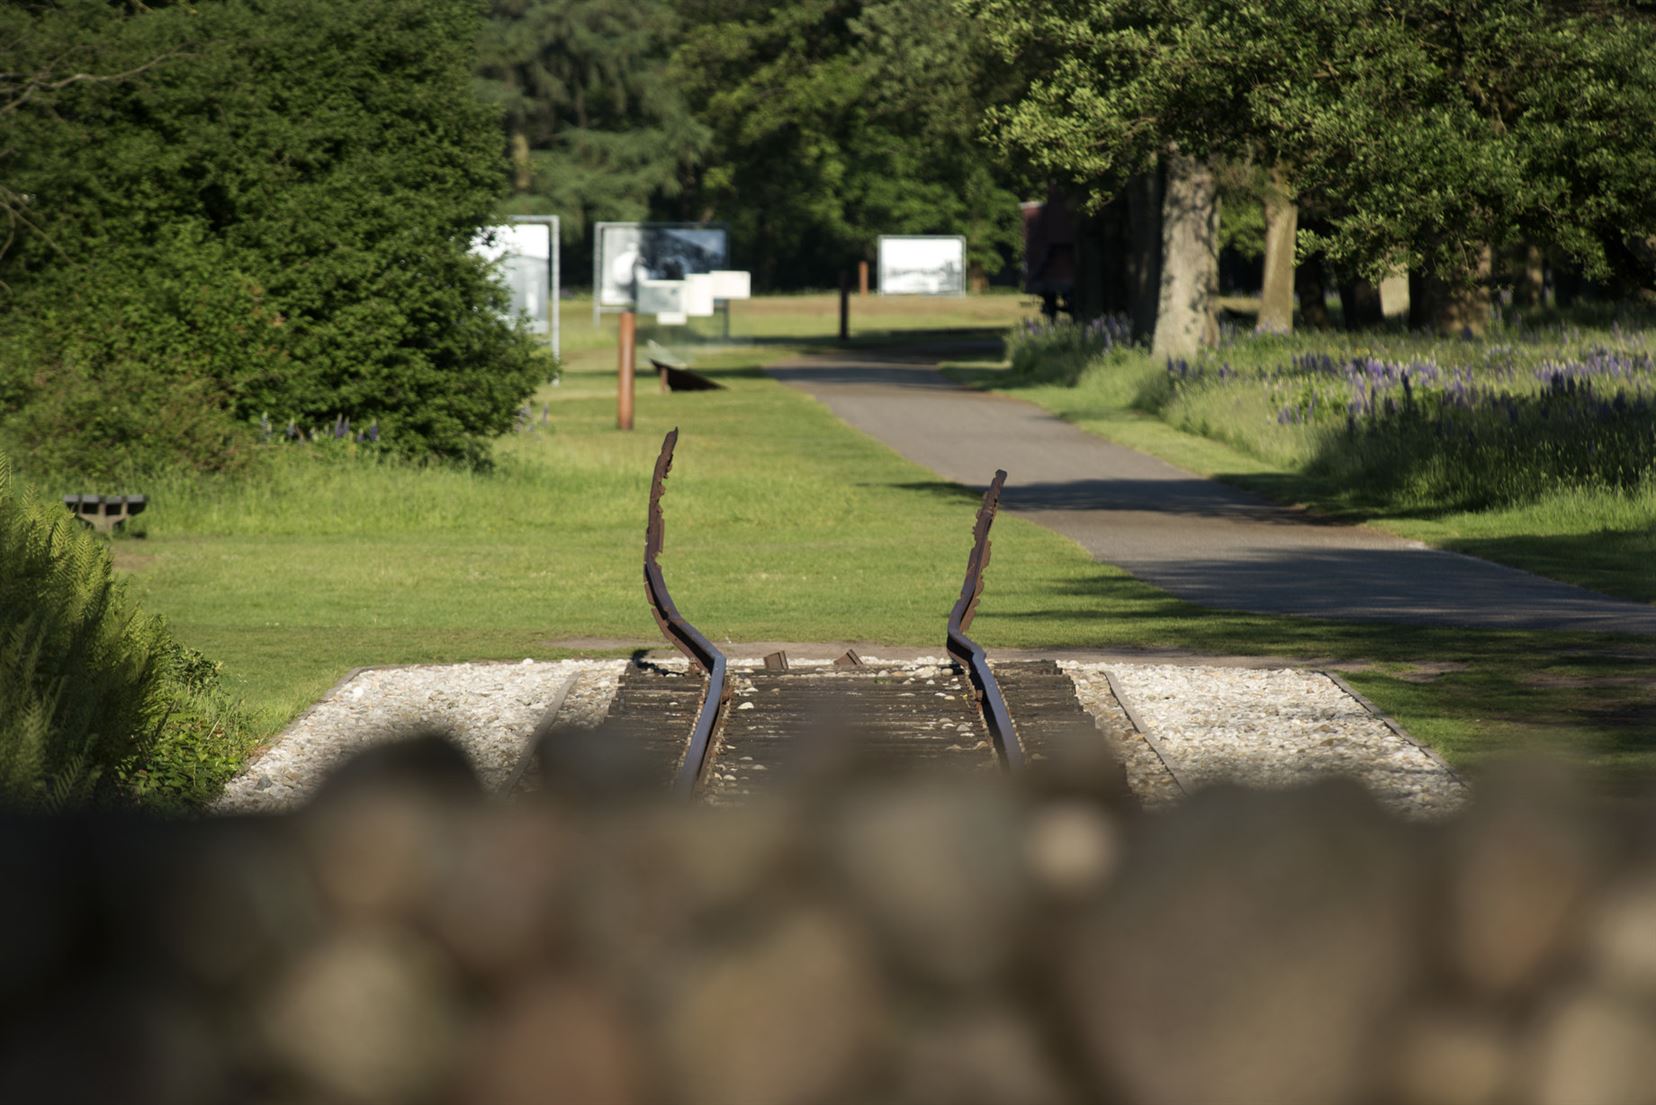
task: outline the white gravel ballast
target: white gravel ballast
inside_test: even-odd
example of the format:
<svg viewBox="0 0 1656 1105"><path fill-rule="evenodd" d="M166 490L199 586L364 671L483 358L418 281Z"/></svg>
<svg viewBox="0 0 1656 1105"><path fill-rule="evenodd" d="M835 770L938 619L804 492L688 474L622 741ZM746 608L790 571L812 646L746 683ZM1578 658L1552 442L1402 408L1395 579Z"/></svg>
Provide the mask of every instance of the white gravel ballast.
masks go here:
<svg viewBox="0 0 1656 1105"><path fill-rule="evenodd" d="M1354 776L1397 813L1430 817L1451 811L1467 797L1465 785L1438 757L1420 747L1326 673L1293 669L1061 661L1082 703L1106 731L1122 731L1104 719L1119 716L1117 693L1143 740L1117 744L1132 788L1149 807L1160 807L1199 787L1226 781L1261 787L1287 787L1330 775ZM602 722L628 661L620 660L521 661L359 670L286 729L245 772L230 783L215 808L221 812L268 812L291 808L309 796L331 768L354 752L418 725L450 732L491 792L505 788L522 762L535 729L554 714L559 724L590 728ZM759 663L732 659L733 669Z"/></svg>
<svg viewBox="0 0 1656 1105"><path fill-rule="evenodd" d="M603 720L626 660L573 660L542 662L526 660L518 663L476 663L371 669L355 672L292 724L226 790L214 807L221 812L272 812L293 807L307 798L334 765L369 745L394 738L416 724L450 732L466 754L487 790L498 790L511 780L539 723L555 709L562 724L593 727Z"/></svg>
<svg viewBox="0 0 1656 1105"><path fill-rule="evenodd" d="M1388 807L1404 815L1432 817L1453 811L1469 796L1464 782L1438 757L1404 735L1333 678L1323 672L1289 669L1111 663L1107 665L1062 665L1067 668L1106 668L1122 699L1164 759L1183 791L1226 781L1261 787L1287 787L1338 774L1355 778ZM1072 671L1072 679L1080 686L1079 672Z"/></svg>

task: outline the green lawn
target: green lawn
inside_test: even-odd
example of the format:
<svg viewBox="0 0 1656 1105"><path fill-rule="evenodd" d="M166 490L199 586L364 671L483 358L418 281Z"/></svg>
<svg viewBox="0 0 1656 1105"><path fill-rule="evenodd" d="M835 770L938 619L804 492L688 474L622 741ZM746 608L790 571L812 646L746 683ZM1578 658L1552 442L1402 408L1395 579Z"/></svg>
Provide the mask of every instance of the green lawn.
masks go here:
<svg viewBox="0 0 1656 1105"><path fill-rule="evenodd" d="M677 425L682 435L667 497L664 569L680 608L715 641L852 639L939 647L968 553L975 496L938 487L930 474L837 422L810 398L765 379L759 366L819 342L838 325L832 295L739 304L733 328L766 340L698 360L727 390L664 396L641 380L635 433L614 430L613 349L576 306L566 314L568 372L535 400L550 422L502 441L492 474L374 464L296 447L255 484L184 482L154 486L144 539L117 540L117 557L149 610L166 615L181 639L224 661L228 685L245 699L260 733L270 734L355 665L565 656L569 638L658 639L643 594L640 563L649 472L664 432ZM1464 633L1361 626L1202 611L1091 559L1077 545L1014 517L1001 517L976 635L988 646L1146 648L1360 663L1351 679L1406 726L1460 762L1537 740L1626 768L1644 767L1652 751L1651 645L1568 636ZM864 302L860 341L892 340L884 331L1003 327L1027 307L1016 297L977 297L901 308L901 302Z"/></svg>

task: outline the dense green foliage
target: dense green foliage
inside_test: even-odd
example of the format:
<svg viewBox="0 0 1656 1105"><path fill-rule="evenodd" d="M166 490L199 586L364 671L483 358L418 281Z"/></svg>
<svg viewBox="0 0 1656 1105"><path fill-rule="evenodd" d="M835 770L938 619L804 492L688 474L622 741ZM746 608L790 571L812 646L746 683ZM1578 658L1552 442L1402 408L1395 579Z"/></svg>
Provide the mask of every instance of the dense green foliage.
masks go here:
<svg viewBox="0 0 1656 1105"><path fill-rule="evenodd" d="M479 51L479 72L485 95L503 109L513 188L507 208L516 213L558 213L564 242L571 247L565 262L566 280L578 283L590 278L591 224L596 220L640 220L652 212L679 217L678 204L694 183L696 156L706 143L706 126L691 112L680 87L667 74L670 52L683 35L674 6L664 0L492 0Z"/></svg>
<svg viewBox="0 0 1656 1105"><path fill-rule="evenodd" d="M0 798L11 804L54 806L84 803L114 793L122 765L141 756L158 736L167 705L161 669L164 637L159 622L138 616L129 608L113 578L108 553L94 536L64 510L29 501L14 489L8 463L0 458L0 611Z"/></svg>
<svg viewBox="0 0 1656 1105"><path fill-rule="evenodd" d="M142 755L159 733L166 707L161 669L164 637L159 623L130 611L113 577L107 550L65 510L33 502L13 488L9 464L0 453L0 615L0 799L13 804L60 806L108 795L119 782L119 766Z"/></svg>
<svg viewBox="0 0 1656 1105"><path fill-rule="evenodd" d="M973 270L987 276L1001 271L1017 240L1020 179L1008 165L985 157L979 134L984 108L1012 87L976 25L945 0L717 0L494 0L478 63L484 88L505 108L504 150L514 172L513 211L558 212L564 219L568 274L574 282L587 278L592 220L645 218L723 222L731 228L734 263L753 271L761 288L831 287L848 264L873 257L875 238L884 233L961 233L967 237Z"/></svg>
<svg viewBox="0 0 1656 1105"><path fill-rule="evenodd" d="M0 665L0 804L42 808L140 803L157 809L191 809L211 799L244 757L251 739L244 715L220 687L218 665L174 640L160 620L140 612L114 574L108 544L56 503L38 501L28 489L16 485L7 456L0 454Z"/></svg>
<svg viewBox="0 0 1656 1105"><path fill-rule="evenodd" d="M1460 277L1473 271L1479 251L1520 237L1566 251L1596 275L1638 264L1638 247L1656 232L1656 200L1648 186L1656 160L1656 20L1645 3L1561 5L1535 0L1443 3L1438 0L1171 0L1059 0L1034 6L1017 0L964 0L1007 56L1033 74L1025 90L992 113L999 146L1102 198L1172 147L1211 161L1245 161L1280 168L1297 196L1328 216L1329 230L1309 239L1340 265L1376 276L1399 267Z"/></svg>
<svg viewBox="0 0 1656 1105"><path fill-rule="evenodd" d="M981 272L998 273L1019 232L1016 177L984 155L977 137L982 110L1005 81L992 66L980 32L945 0L815 0L780 5L772 0L683 0L689 34L675 57L675 69L713 136L699 190L708 208L727 220L764 286L831 285L845 265L872 256L877 235L897 233L963 233L968 238L969 262Z"/></svg>
<svg viewBox="0 0 1656 1105"><path fill-rule="evenodd" d="M0 431L31 471L66 467L103 475L174 461L205 469L232 465L260 417L305 431L345 417L400 451L477 458L544 372L527 341L499 318L503 295L467 247L491 214L503 181L494 112L471 94L477 12L467 0L368 0L343 6L321 0L220 0L194 5L112 5L90 0L9 5L0 21L12 68L0 137L13 237L0 261Z"/></svg>

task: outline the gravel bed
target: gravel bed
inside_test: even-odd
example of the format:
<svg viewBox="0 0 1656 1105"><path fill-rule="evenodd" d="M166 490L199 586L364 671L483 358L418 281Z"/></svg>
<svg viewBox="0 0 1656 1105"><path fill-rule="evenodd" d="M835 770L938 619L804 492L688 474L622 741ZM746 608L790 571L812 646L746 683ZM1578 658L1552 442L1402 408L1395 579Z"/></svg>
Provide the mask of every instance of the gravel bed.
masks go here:
<svg viewBox="0 0 1656 1105"><path fill-rule="evenodd" d="M1146 808L1159 809L1175 803L1184 796L1184 791L1159 753L1136 728L1117 700L1103 665L1059 661L1059 667L1069 675L1081 704L1093 718L1100 732L1105 735L1123 765L1129 788Z"/></svg>
<svg viewBox="0 0 1656 1105"><path fill-rule="evenodd" d="M1326 675L1306 670L1062 662L1083 704L1124 762L1130 788L1150 808L1166 807L1200 786L1223 781L1270 787L1291 786L1329 775L1355 776L1395 811L1432 816L1454 809L1465 799L1465 787L1441 762L1395 732ZM558 725L591 728L602 722L627 663L623 660L570 660L553 662L485 663L362 670L290 726L250 768L229 785L216 807L223 812L275 811L299 804L338 760L417 722L449 730L467 753L487 789L496 791L510 781L534 731L555 705ZM917 679L935 679L951 671L944 656L892 663L870 656L870 665L904 669ZM1111 675L1150 733L1138 734L1110 689ZM762 660L743 658L731 661L732 675L762 667ZM828 661L792 661L794 668L828 667ZM683 660L667 660L661 666L683 671ZM738 710L745 680L735 679Z"/></svg>
<svg viewBox="0 0 1656 1105"><path fill-rule="evenodd" d="M214 808L225 813L270 812L295 807L309 795L333 766L353 752L396 736L414 724L449 731L471 761L486 789L495 791L510 781L537 726L560 699L559 723L590 728L602 721L626 660L572 660L548 662L524 661L517 663L477 663L369 669L356 673L286 729L265 753L228 786Z"/></svg>
<svg viewBox="0 0 1656 1105"><path fill-rule="evenodd" d="M1438 759L1401 736L1326 675L1305 670L1120 664L1107 665L1130 706L1139 714L1185 786L1194 789L1222 781L1262 787L1289 787L1336 774L1355 777L1393 811L1413 816L1439 816L1453 811L1468 798L1466 786ZM1105 665L1067 665L1080 688L1084 671L1104 671Z"/></svg>

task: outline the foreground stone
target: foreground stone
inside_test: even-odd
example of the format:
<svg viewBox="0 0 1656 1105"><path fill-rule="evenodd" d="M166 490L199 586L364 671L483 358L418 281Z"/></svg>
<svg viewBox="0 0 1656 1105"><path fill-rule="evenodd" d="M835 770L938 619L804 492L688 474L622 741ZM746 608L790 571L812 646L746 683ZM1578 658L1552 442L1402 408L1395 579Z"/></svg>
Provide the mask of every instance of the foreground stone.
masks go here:
<svg viewBox="0 0 1656 1105"><path fill-rule="evenodd" d="M1405 821L1350 781L1268 792L1212 785L1164 812L1143 813L1117 792L1037 773L1018 786L988 777L896 777L850 767L728 809L669 803L642 791L584 791L577 776L505 806L430 750L343 770L295 814L186 823L84 818L0 820L7 896L0 908L0 1101L193 1105L220 1102L731 1102L828 1103L1302 1102L1613 1103L1656 1101L1656 840L1648 817L1516 783L1491 782L1468 809L1436 822Z"/></svg>

